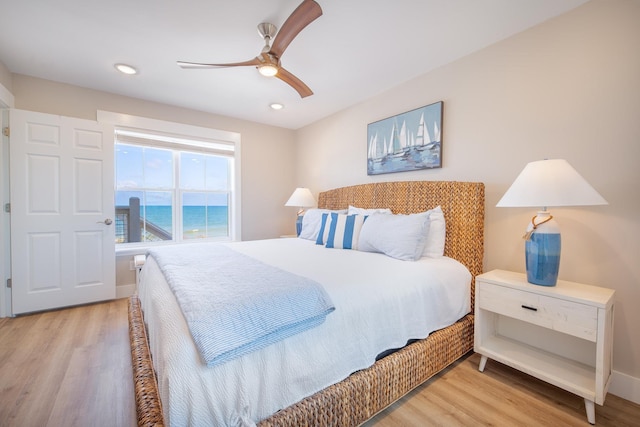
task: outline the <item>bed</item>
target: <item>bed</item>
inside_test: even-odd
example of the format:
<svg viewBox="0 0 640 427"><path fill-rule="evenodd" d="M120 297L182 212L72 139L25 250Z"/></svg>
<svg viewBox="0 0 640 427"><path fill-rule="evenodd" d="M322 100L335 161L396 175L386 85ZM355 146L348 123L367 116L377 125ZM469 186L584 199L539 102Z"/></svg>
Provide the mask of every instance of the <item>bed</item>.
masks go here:
<svg viewBox="0 0 640 427"><path fill-rule="evenodd" d="M445 256L458 261L467 268L471 278L466 314L461 315L459 320L378 360L369 367L357 370L341 380L261 419L258 426L301 426L359 425L472 349L473 345L473 314L474 277L482 272L484 212L484 187L482 183L410 181L366 184L341 188L320 193L318 204L321 209L344 209L351 205L366 208L390 208L393 213L415 213L441 206L446 220ZM132 296L129 303L130 330L138 425L164 425L165 421L158 383L152 360L147 331L155 337L157 326L146 327L139 296Z"/></svg>

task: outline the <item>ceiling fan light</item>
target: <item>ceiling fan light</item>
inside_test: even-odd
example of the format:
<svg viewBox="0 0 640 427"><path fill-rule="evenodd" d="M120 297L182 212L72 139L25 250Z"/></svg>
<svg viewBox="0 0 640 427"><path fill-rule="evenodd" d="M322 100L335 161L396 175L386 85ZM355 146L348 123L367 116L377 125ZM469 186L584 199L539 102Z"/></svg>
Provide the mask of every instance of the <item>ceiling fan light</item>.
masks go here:
<svg viewBox="0 0 640 427"><path fill-rule="evenodd" d="M271 64L264 64L266 65L262 65L258 66L258 71L264 76L270 77L276 75L278 71L277 67Z"/></svg>

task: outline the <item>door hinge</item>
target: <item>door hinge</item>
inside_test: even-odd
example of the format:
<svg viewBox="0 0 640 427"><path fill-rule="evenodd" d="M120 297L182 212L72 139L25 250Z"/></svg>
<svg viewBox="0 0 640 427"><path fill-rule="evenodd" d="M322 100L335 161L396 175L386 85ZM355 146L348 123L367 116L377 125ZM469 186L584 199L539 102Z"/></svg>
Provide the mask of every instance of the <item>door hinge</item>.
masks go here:
<svg viewBox="0 0 640 427"><path fill-rule="evenodd" d="M12 279L10 278L8 278L6 282L7 289L8 288L12 288Z"/></svg>
<svg viewBox="0 0 640 427"><path fill-rule="evenodd" d="M4 212L9 213L11 212L11 207L10 203L5 203L4 208Z"/></svg>
<svg viewBox="0 0 640 427"><path fill-rule="evenodd" d="M7 127L4 127L2 131L3 135L7 137L10 137L10 129L7 125Z"/></svg>

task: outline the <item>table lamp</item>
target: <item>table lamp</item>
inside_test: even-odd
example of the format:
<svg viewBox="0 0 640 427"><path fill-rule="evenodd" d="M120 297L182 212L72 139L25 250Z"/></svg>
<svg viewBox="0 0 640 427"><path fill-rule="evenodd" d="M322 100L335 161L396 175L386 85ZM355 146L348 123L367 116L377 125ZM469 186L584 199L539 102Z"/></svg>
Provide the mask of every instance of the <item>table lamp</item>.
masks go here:
<svg viewBox="0 0 640 427"><path fill-rule="evenodd" d="M525 241L525 258L528 283L546 286L555 286L557 282L560 259L561 243L560 228L547 208L551 206L572 206L605 205L609 203L564 159L553 159L528 163L498 203L496 207L540 207L541 209L532 219L523 237Z"/></svg>
<svg viewBox="0 0 640 427"><path fill-rule="evenodd" d="M299 237L301 231L302 225L302 221L305 207L312 207L316 205L316 201L311 192L308 188L299 188L301 187L295 189L293 193L285 204L285 206L296 206L300 208L297 213L296 222L296 233Z"/></svg>

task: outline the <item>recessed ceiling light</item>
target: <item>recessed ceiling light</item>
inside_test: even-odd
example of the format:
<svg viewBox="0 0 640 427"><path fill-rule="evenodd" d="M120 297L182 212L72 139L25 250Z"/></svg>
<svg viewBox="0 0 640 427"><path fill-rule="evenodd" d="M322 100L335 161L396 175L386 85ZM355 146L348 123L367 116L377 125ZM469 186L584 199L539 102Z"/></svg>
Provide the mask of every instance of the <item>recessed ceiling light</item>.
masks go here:
<svg viewBox="0 0 640 427"><path fill-rule="evenodd" d="M279 103L272 103L271 102L270 107L275 110L280 110L284 108L284 105Z"/></svg>
<svg viewBox="0 0 640 427"><path fill-rule="evenodd" d="M131 66L126 64L119 63L114 65L115 68L119 71L125 74L132 75L136 74L139 72L135 68Z"/></svg>

